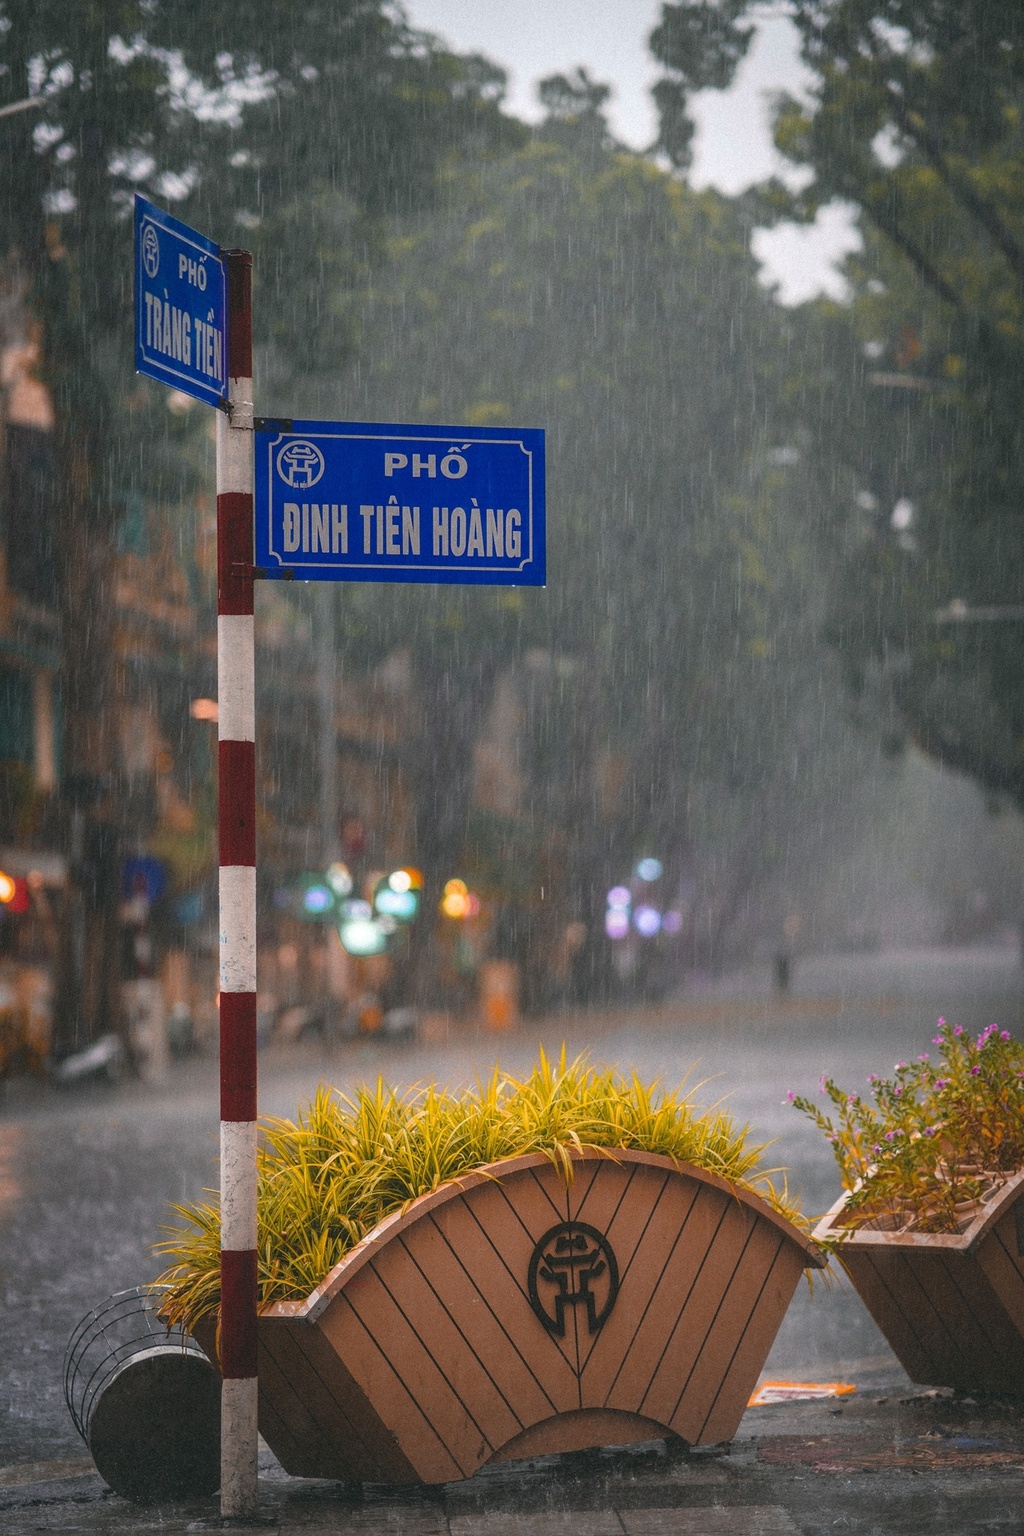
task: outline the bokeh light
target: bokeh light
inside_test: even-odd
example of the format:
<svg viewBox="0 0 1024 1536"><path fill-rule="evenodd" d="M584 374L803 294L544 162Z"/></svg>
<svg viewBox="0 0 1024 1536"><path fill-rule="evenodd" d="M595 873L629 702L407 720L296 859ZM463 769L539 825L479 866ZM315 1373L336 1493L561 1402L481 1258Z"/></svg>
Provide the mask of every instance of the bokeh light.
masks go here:
<svg viewBox="0 0 1024 1536"><path fill-rule="evenodd" d="M638 862L635 869L635 873L638 878L646 882L652 882L658 880L663 873L663 863L655 857L645 857Z"/></svg>
<svg viewBox="0 0 1024 1536"><path fill-rule="evenodd" d="M371 904L360 898L353 898L343 903L341 909L341 917L343 921L355 921L370 920L373 914Z"/></svg>
<svg viewBox="0 0 1024 1536"><path fill-rule="evenodd" d="M608 910L605 917L605 932L610 939L617 941L626 938L629 932L629 918L627 913L621 909L613 907Z"/></svg>
<svg viewBox="0 0 1024 1536"><path fill-rule="evenodd" d="M379 922L372 919L359 917L339 923L339 936L342 946L346 952L354 957L366 957L381 954L386 950L388 936Z"/></svg>
<svg viewBox="0 0 1024 1536"><path fill-rule="evenodd" d="M374 906L377 913L386 915L400 922L407 923L413 921L419 910L419 897L413 890L395 891L389 882L377 890L374 899Z"/></svg>
<svg viewBox="0 0 1024 1536"><path fill-rule="evenodd" d="M353 878L347 866L339 861L330 864L326 872L326 880L331 889L338 898L345 898L351 894L353 887Z"/></svg>
<svg viewBox="0 0 1024 1536"><path fill-rule="evenodd" d="M662 917L658 910L649 906L641 906L636 909L633 920L637 932L647 938L655 936L660 930L662 926Z"/></svg>
<svg viewBox="0 0 1024 1536"><path fill-rule="evenodd" d="M303 910L309 915L319 917L330 911L334 905L334 896L331 890L326 885L312 885L306 888L302 896L302 902Z"/></svg>
<svg viewBox="0 0 1024 1536"><path fill-rule="evenodd" d="M16 892L16 883L14 878L0 870L0 903L7 904L11 902Z"/></svg>
<svg viewBox="0 0 1024 1536"><path fill-rule="evenodd" d="M387 882L392 892L400 895L410 892L412 885L412 879L409 871L405 869L399 869L390 874Z"/></svg>
<svg viewBox="0 0 1024 1536"><path fill-rule="evenodd" d="M468 899L469 893L466 884L460 879L455 878L448 881L445 886L440 906L441 911L444 915L454 919L462 919L467 916L469 903Z"/></svg>
<svg viewBox="0 0 1024 1536"><path fill-rule="evenodd" d="M671 909L664 914L662 921L662 929L666 934L673 935L677 934L682 930L683 924L683 916L681 912L677 910Z"/></svg>
<svg viewBox="0 0 1024 1536"><path fill-rule="evenodd" d="M607 904L610 909L627 910L631 903L631 894L627 887L619 885L613 888L607 894Z"/></svg>

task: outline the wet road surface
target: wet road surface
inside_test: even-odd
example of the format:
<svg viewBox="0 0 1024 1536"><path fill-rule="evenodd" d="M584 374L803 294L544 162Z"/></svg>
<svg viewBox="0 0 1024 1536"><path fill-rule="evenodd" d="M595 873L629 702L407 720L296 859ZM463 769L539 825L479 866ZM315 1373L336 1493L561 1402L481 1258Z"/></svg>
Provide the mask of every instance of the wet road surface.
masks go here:
<svg viewBox="0 0 1024 1536"><path fill-rule="evenodd" d="M995 1019L1020 1032L1021 973L1006 955L986 957L898 957L803 964L790 998L757 997L757 976L732 981L746 996L725 996L725 985L659 1008L558 1015L499 1038L457 1032L447 1044L399 1049L352 1043L328 1049L316 1042L267 1051L261 1058L261 1112L290 1115L323 1077L343 1088L382 1073L399 1086L428 1077L454 1082L490 1069L497 1057L512 1071L528 1070L540 1041L548 1050L589 1051L593 1059L675 1084L689 1073L702 1105L723 1097L737 1121L749 1122L754 1139L776 1141L768 1161L788 1167L791 1188L802 1189L805 1211L819 1214L840 1190L829 1148L785 1099L788 1088L814 1094L823 1071L852 1086L927 1047L938 1011L974 1030ZM112 1292L151 1279L161 1266L150 1250L172 1202L193 1199L216 1182L217 1072L215 1061L196 1059L176 1068L171 1082L161 1090L136 1084L64 1094L17 1086L0 1107L0 1512L6 1483L22 1468L70 1464L86 1454L64 1407L61 1382L64 1346L77 1319ZM859 1385L858 1407L832 1417L824 1405L750 1411L743 1424L796 1425L796 1437L844 1431L870 1410L874 1396L913 1397L915 1393L849 1285L798 1291L765 1370L770 1377L845 1379ZM475 1536L472 1489L519 1490L548 1481L494 1469L490 1480L478 1476L445 1506L452 1536ZM653 1479L648 1494L662 1486L665 1467L634 1455L622 1465L601 1462L610 1479ZM797 1492L808 1474L796 1452L773 1471ZM710 1467L688 1463L671 1473L670 1486L698 1486ZM871 1479L865 1447L832 1478ZM816 1524L776 1525L764 1524L706 1525L707 1530L817 1530ZM388 1529L423 1529L442 1512L416 1504L417 1515ZM1001 1524L1002 1496L997 1487L984 1529L1024 1529ZM849 1523L848 1509L827 1528L896 1530L903 1525ZM764 1469L753 1452L745 1475L753 1493ZM714 1478L736 1476L741 1458L717 1465ZM563 1504L563 1471L543 1497ZM642 1533L620 1510L616 1533ZM1007 1476L1009 1461L985 1469L988 1480ZM871 1431L891 1447L892 1426ZM5 1524L0 1513L0 1529L48 1528ZM675 1521L664 1530L698 1529ZM955 1528L924 1523L919 1530Z"/></svg>

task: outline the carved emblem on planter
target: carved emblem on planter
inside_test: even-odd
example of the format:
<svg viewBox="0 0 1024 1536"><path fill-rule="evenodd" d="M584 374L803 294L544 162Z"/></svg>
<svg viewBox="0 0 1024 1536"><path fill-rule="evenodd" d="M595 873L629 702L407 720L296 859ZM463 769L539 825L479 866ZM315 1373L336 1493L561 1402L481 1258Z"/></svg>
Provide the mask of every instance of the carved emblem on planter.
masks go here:
<svg viewBox="0 0 1024 1536"><path fill-rule="evenodd" d="M618 1264L608 1239L593 1227L577 1220L552 1226L535 1246L529 1265L528 1287L531 1304L539 1320L556 1337L564 1337L567 1308L583 1308L589 1332L596 1335L607 1319L615 1303L619 1288Z"/></svg>
<svg viewBox="0 0 1024 1536"><path fill-rule="evenodd" d="M803 1267L825 1262L812 1242L743 1187L655 1154L620 1147L613 1156L584 1147L574 1158L576 1177L569 1186L544 1152L498 1162L420 1197L353 1248L308 1298L275 1301L259 1316L261 1429L290 1475L435 1486L473 1475L483 1464L675 1435L695 1446L732 1440Z"/></svg>

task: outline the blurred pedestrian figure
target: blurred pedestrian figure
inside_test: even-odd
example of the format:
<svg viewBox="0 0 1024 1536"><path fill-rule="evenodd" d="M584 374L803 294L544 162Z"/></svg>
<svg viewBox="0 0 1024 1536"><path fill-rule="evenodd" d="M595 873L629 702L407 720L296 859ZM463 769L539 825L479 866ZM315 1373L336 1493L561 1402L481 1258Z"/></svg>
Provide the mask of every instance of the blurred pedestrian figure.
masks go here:
<svg viewBox="0 0 1024 1536"><path fill-rule="evenodd" d="M775 990L780 995L787 995L791 989L794 960L793 950L802 925L802 919L798 913L789 913L783 922L783 944L775 955L774 966Z"/></svg>

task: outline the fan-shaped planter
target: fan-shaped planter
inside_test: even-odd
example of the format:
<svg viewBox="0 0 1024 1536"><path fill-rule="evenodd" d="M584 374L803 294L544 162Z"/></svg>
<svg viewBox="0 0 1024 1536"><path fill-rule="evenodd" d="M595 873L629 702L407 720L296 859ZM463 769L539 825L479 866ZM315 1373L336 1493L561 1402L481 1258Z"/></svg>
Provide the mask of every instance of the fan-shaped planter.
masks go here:
<svg viewBox="0 0 1024 1536"><path fill-rule="evenodd" d="M273 1304L259 1319L260 1430L288 1472L307 1476L430 1484L468 1477L487 1462L676 1435L695 1445L732 1438L803 1268L824 1264L818 1247L759 1199L706 1172L648 1153L621 1150L610 1156L588 1151L576 1158L575 1177L569 1187L543 1154L507 1160L445 1186L380 1224L306 1299Z"/></svg>
<svg viewBox="0 0 1024 1536"><path fill-rule="evenodd" d="M842 1226L846 1196L839 1200L816 1227L814 1238L840 1240L838 1256L860 1296L913 1382L969 1390L1024 1392L1024 1175L1022 1171L1009 1180L981 1209L962 1234L930 1234L873 1231Z"/></svg>

